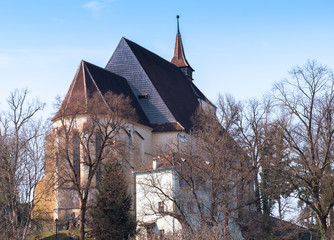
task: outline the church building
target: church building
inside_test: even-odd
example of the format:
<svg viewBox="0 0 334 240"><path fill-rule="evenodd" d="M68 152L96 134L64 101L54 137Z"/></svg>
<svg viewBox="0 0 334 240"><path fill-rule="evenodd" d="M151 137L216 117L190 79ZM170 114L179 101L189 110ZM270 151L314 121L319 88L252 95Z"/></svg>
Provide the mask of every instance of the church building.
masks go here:
<svg viewBox="0 0 334 240"><path fill-rule="evenodd" d="M134 172L152 162L152 158L158 154L157 149L168 142L184 138L192 127L192 117L199 107L205 107L216 108L195 85L193 75L194 70L187 61L179 28L179 24L177 21L177 31L173 59L168 61L134 42L123 37L120 41L114 52L104 68L82 60L58 112L52 119L54 132L58 131L62 111L66 110L70 114L72 110L81 107L80 118L84 118L89 112L89 98L95 93L99 93L101 105L106 104L104 94L109 91L115 94L122 94L129 98L136 113L136 121L129 121L126 131L126 135L129 146L128 162L132 165L127 171L129 182L129 189L135 197L135 177ZM45 176L37 187L36 192L44 191L45 185L51 181L55 184L49 189L45 199L41 199L37 204L36 209L42 210L49 219L68 220L73 212L79 215L79 202L75 190L68 188L61 189L57 184L57 176L53 181L50 175L55 176L55 169L57 169L57 157L46 157L45 168ZM83 182L85 177L85 168L79 162L77 175ZM55 151L48 141L47 146L47 152ZM132 211L136 211L134 202ZM80 153L80 146L76 152Z"/></svg>

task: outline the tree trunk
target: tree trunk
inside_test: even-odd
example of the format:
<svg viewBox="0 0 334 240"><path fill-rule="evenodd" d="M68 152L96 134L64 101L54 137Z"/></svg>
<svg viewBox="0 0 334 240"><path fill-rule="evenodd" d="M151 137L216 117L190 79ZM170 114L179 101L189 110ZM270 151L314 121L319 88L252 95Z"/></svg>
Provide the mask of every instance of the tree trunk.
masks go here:
<svg viewBox="0 0 334 240"><path fill-rule="evenodd" d="M80 222L79 231L79 238L80 240L84 240L85 230L85 222L86 206L86 201L84 201L81 206Z"/></svg>
<svg viewBox="0 0 334 240"><path fill-rule="evenodd" d="M323 240L327 240L327 232L328 234L327 228L327 224L325 223L327 223L326 219L327 221L326 217L322 217L318 216L318 221L320 228L320 237L321 235L320 239Z"/></svg>
<svg viewBox="0 0 334 240"><path fill-rule="evenodd" d="M229 217L228 206L225 206L228 204L224 204L223 208L224 208L223 212L224 216L223 227L223 239L229 239Z"/></svg>
<svg viewBox="0 0 334 240"><path fill-rule="evenodd" d="M257 173L257 171L256 171L254 179L255 181L255 197L256 209L258 213L261 213L260 195L259 184Z"/></svg>
<svg viewBox="0 0 334 240"><path fill-rule="evenodd" d="M25 240L26 239L27 231L27 227L25 226L23 230L22 236L22 240Z"/></svg>
<svg viewBox="0 0 334 240"><path fill-rule="evenodd" d="M279 219L282 219L282 206L281 199L281 195L279 195L278 200L278 207Z"/></svg>
<svg viewBox="0 0 334 240"><path fill-rule="evenodd" d="M18 221L17 216L16 212L17 214L17 209L15 205L13 203L12 206L12 214L11 218L12 230L13 234L16 234L17 226L16 228Z"/></svg>

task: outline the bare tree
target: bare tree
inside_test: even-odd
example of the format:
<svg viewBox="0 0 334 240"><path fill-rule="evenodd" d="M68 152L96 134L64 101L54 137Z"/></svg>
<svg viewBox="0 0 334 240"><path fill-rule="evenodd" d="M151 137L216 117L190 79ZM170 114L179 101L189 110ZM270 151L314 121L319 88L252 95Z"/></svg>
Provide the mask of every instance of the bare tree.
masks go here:
<svg viewBox="0 0 334 240"><path fill-rule="evenodd" d="M176 186L167 186L163 179L163 175L156 173L148 174L146 179L141 181L142 191L146 191L143 195L146 199L147 214L170 216L178 220L182 226L183 238L192 239L203 239L209 235L216 239L231 239L240 233L236 221L238 214L238 210L243 208L248 204L252 194L249 190L252 183L252 168L246 155L229 134L229 128L223 126L233 126L225 120L232 120L233 116L228 118L223 112L219 119L215 113L215 109L199 109L193 118L193 128L191 133L185 135L185 139L175 147L173 142L169 148L161 152L158 163L171 167L173 174L177 180ZM154 201L157 197L151 195L157 195L161 202L169 202L174 207L167 207L162 211Z"/></svg>
<svg viewBox="0 0 334 240"><path fill-rule="evenodd" d="M257 202L257 211L262 213L268 216L272 215L272 211L276 202L278 205L279 218L283 220L283 211L281 201L281 197L284 192L288 191L288 186L281 180L280 176L287 160L285 153L286 146L283 143L283 139L282 132L277 123L275 112L272 110L274 106L272 100L265 96L261 102L255 99L247 101L242 112L242 116L241 120L238 124L239 130L238 143L244 148L251 160L255 169L257 169L255 179L255 190Z"/></svg>
<svg viewBox="0 0 334 240"><path fill-rule="evenodd" d="M115 158L121 158L124 147L124 142L122 136L126 135L127 128L135 118L135 113L130 103L130 100L122 95L118 95L108 92L102 97L97 91L88 101L87 108L82 106L83 103L79 102L73 105L77 108L61 106L54 123L54 131L55 137L53 142L56 156L57 185L58 185L57 191L64 192L73 190L79 200L80 219L80 239L84 239L84 231L86 220L86 213L89 206L89 200L94 191L100 174L102 162L106 159Z"/></svg>
<svg viewBox="0 0 334 240"><path fill-rule="evenodd" d="M270 125L271 103L265 99L261 102L255 99L247 100L240 108L238 121L234 123L237 130L234 136L239 145L244 149L250 159L251 162L254 169L254 187L257 212L261 212L265 208L263 202L261 205L261 179L259 174L261 170L261 164L265 158L264 145L266 142L268 145L268 126ZM229 105L223 104L224 102L222 97L220 97L220 109L229 108Z"/></svg>
<svg viewBox="0 0 334 240"><path fill-rule="evenodd" d="M245 226L248 230L250 236L260 236L277 237L282 238L281 233L285 232L285 238L290 238L295 236L297 231L302 234L305 229L295 227L287 222L279 221L272 217L275 207L278 211L278 215L279 219L285 219L291 203L290 197L293 192L295 187L288 178L283 176L291 176L289 169L294 165L293 156L290 151L290 147L285 140L286 135L282 127L281 115L277 108L276 102L269 96L265 96L261 102L255 99L246 101L244 104L237 103L231 96L220 96L219 99L217 113L222 113L226 128L248 156L252 164L253 172L255 199L258 214L250 212L248 217L244 218L247 212L243 212L240 221L241 226ZM257 223L255 227L250 226L249 223ZM258 222L261 218L261 223Z"/></svg>
<svg viewBox="0 0 334 240"><path fill-rule="evenodd" d="M41 120L37 120L37 114L43 109L44 105L37 100L28 101L28 90L16 90L10 94L7 101L9 109L8 112L1 114L0 121L0 205L1 214L0 225L1 230L0 235L2 239L25 239L30 229L33 215L33 211L37 203L43 196L43 194L35 195L36 185L41 179L43 175L44 166L43 162L45 145L45 137L48 129L42 124Z"/></svg>
<svg viewBox="0 0 334 240"><path fill-rule="evenodd" d="M333 122L334 82L333 74L331 70L321 65L315 61L310 61L303 67L295 67L290 72L291 80L285 80L275 85L276 92L274 96L276 102L279 106L281 111L281 118L279 122L279 126L282 130L284 142L288 147L290 160L287 170L284 175L294 188L294 193L297 198L314 212L322 239L328 239L329 225L328 217L330 212L334 205L333 145L333 140L334 126Z"/></svg>

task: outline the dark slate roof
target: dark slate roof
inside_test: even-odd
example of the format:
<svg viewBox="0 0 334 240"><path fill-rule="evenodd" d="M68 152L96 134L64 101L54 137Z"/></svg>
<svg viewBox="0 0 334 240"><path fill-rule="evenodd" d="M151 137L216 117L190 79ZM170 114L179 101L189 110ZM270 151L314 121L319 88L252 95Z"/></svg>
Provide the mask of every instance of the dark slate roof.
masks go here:
<svg viewBox="0 0 334 240"><path fill-rule="evenodd" d="M110 91L117 95L122 94L125 96L130 98L132 107L136 109L137 121L142 124L149 126L151 126L138 101L127 82L126 79L102 68L85 61L81 61L81 62L75 77L71 84L69 89L64 99L60 108L52 120L55 120L62 115L81 114L88 113L88 102L95 92L99 91L100 93L102 105L107 103L102 98L107 91ZM107 104L105 110L109 110Z"/></svg>
<svg viewBox="0 0 334 240"><path fill-rule="evenodd" d="M166 60L148 50L129 40L125 39L126 42L144 70L166 105L177 121L185 130L189 130L192 126L191 117L196 111L199 105L198 97L199 98L204 101L209 102L202 92L184 75L178 67ZM166 129L171 130L180 130L178 129L171 129L172 124Z"/></svg>

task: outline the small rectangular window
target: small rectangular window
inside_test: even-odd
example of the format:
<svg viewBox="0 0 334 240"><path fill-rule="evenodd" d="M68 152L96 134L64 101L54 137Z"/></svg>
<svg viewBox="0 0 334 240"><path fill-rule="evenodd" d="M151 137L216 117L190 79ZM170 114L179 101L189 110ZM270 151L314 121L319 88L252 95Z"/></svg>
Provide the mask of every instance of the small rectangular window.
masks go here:
<svg viewBox="0 0 334 240"><path fill-rule="evenodd" d="M159 202L158 205L158 211L159 213L163 213L165 211L164 206L164 202L162 201L163 202Z"/></svg>
<svg viewBox="0 0 334 240"><path fill-rule="evenodd" d="M203 203L199 203L199 209L200 207L199 212L200 210L203 214L204 210L204 206L205 207Z"/></svg>
<svg viewBox="0 0 334 240"><path fill-rule="evenodd" d="M181 179L180 178L179 183L180 188L183 188L187 186L187 182L183 179Z"/></svg>
<svg viewBox="0 0 334 240"><path fill-rule="evenodd" d="M187 212L189 213L193 213L193 202L189 201L187 204Z"/></svg>
<svg viewBox="0 0 334 240"><path fill-rule="evenodd" d="M164 239L165 232L164 229L161 229L159 232L159 239L162 240Z"/></svg>
<svg viewBox="0 0 334 240"><path fill-rule="evenodd" d="M204 190L205 186L205 182L203 178L201 177L197 177L196 180L195 185L197 190Z"/></svg>

